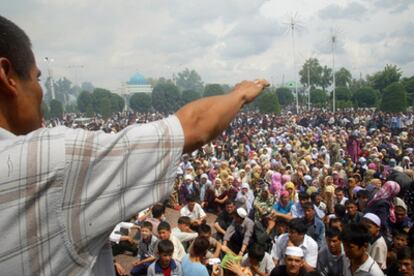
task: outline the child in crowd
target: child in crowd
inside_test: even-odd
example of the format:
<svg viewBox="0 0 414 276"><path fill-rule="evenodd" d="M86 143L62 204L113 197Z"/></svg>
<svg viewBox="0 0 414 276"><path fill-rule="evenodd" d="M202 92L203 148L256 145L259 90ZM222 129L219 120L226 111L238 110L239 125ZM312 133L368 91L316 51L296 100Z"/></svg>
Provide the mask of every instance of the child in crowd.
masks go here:
<svg viewBox="0 0 414 276"><path fill-rule="evenodd" d="M215 239L212 235L212 230L210 226L206 224L204 224L199 226L199 236L208 239L210 245L209 249L206 254L206 258L218 258L220 254L222 246L220 242Z"/></svg>
<svg viewBox="0 0 414 276"><path fill-rule="evenodd" d="M175 251L174 245L171 241L167 239L168 240L161 240L157 245L157 252L158 257L156 262L154 262L149 266L147 276L183 276L182 271L180 263L174 260L173 256L173 252Z"/></svg>
<svg viewBox="0 0 414 276"><path fill-rule="evenodd" d="M133 267L131 271L131 275L146 275L148 266L155 260L154 254L154 250L158 240L156 236L152 234L152 223L147 221L143 221L141 225L140 236L141 236L140 240L138 244L138 249L137 260L133 262Z"/></svg>
<svg viewBox="0 0 414 276"><path fill-rule="evenodd" d="M173 235L172 235L171 231L171 227L169 223L164 221L158 225L158 236L160 240L170 240L173 244L174 246L174 250L172 256L176 261L181 261L185 255L186 254L183 246L179 239ZM155 256L157 253L159 252L155 252Z"/></svg>
<svg viewBox="0 0 414 276"><path fill-rule="evenodd" d="M371 241L368 250L369 255L376 261L382 270L386 269L387 250L387 245L384 239L380 233L381 222L380 218L376 215L372 213L366 213L360 222L367 228L369 233L371 237Z"/></svg>
<svg viewBox="0 0 414 276"><path fill-rule="evenodd" d="M189 245L198 235L199 234L195 232L190 228L191 224L191 219L187 216L182 216L178 218L177 227L172 228L172 234L180 240L184 247L185 248L187 249Z"/></svg>
<svg viewBox="0 0 414 276"><path fill-rule="evenodd" d="M270 254L266 252L263 247L257 244L252 244L249 248L248 253L243 256L241 263L242 267L249 267L253 274L254 275L269 275L275 266L275 265Z"/></svg>

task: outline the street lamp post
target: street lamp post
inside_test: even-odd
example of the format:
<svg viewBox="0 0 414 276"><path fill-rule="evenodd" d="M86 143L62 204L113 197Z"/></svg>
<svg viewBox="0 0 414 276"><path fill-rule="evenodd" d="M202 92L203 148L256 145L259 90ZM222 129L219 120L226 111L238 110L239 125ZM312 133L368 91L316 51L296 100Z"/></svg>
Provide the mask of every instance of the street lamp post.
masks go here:
<svg viewBox="0 0 414 276"><path fill-rule="evenodd" d="M333 33L331 41L332 43L332 62L333 84L333 103L332 101L333 108L333 112L337 111L336 110L336 101L335 97L336 89L335 69L335 51L336 35L334 34Z"/></svg>
<svg viewBox="0 0 414 276"><path fill-rule="evenodd" d="M52 59L54 58L46 57L45 56L44 60L47 64L48 73L50 81L50 86L52 99L55 99L54 80L53 79L53 71L51 67L51 62L55 61Z"/></svg>

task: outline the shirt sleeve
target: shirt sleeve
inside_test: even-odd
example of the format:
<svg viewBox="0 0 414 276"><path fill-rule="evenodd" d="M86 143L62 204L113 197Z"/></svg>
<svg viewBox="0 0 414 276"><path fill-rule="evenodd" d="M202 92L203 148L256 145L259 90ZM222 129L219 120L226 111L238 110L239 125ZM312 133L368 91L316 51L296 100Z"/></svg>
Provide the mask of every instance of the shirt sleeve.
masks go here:
<svg viewBox="0 0 414 276"><path fill-rule="evenodd" d="M227 229L226 231L223 239L225 240L223 241L229 241L232 236L235 232L235 229L233 224L231 224Z"/></svg>
<svg viewBox="0 0 414 276"><path fill-rule="evenodd" d="M162 120L142 125L132 125L115 134L107 134L101 131L93 132L80 129L64 129L65 158L64 185L62 208L62 222L65 226L68 234L65 243L73 245L73 251L80 255L96 256L100 246L96 244L97 239L103 243L115 224L132 215L167 197L171 192L176 174L177 167L184 145L184 133L177 116L171 116Z"/></svg>
<svg viewBox="0 0 414 276"><path fill-rule="evenodd" d="M307 250L307 254L305 254L305 260L311 267L316 268L317 264L318 251L318 247L316 243L316 242L312 243L309 243L308 246Z"/></svg>
<svg viewBox="0 0 414 276"><path fill-rule="evenodd" d="M254 223L246 223L246 229L244 235L243 244L248 245L250 241L250 239L253 233L254 227Z"/></svg>

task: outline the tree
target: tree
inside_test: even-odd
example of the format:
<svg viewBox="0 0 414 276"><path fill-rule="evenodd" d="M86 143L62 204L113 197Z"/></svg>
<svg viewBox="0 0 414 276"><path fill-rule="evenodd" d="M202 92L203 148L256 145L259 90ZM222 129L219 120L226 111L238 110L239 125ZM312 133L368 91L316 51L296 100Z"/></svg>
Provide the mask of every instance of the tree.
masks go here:
<svg viewBox="0 0 414 276"><path fill-rule="evenodd" d="M199 93L203 92L203 83L201 78L199 74L194 70L190 70L187 68L183 71L178 73L176 77L176 84L178 88L182 91L188 90L195 91Z"/></svg>
<svg viewBox="0 0 414 276"><path fill-rule="evenodd" d="M49 120L50 118L50 111L49 106L45 103L47 102L42 101L41 108L42 113L43 117L45 120Z"/></svg>
<svg viewBox="0 0 414 276"><path fill-rule="evenodd" d="M91 93L92 93L95 88L91 82L83 82L81 85L81 91L87 91Z"/></svg>
<svg viewBox="0 0 414 276"><path fill-rule="evenodd" d="M339 101L350 101L352 99L352 95L350 90L348 88L344 86L339 86L341 87L336 87L335 92L335 99Z"/></svg>
<svg viewBox="0 0 414 276"><path fill-rule="evenodd" d="M80 112L88 114L86 115L88 116L92 116L94 111L94 107L93 105L94 101L93 97L91 93L86 91L82 91L78 97L77 100L77 105Z"/></svg>
<svg viewBox="0 0 414 276"><path fill-rule="evenodd" d="M327 67L328 66L324 66L322 70L322 71L321 77L319 85L325 93L326 90L331 84L333 80L332 79L332 69Z"/></svg>
<svg viewBox="0 0 414 276"><path fill-rule="evenodd" d="M349 87L352 81L352 75L346 68L342 67L336 73L335 71L335 76L336 86L340 86Z"/></svg>
<svg viewBox="0 0 414 276"><path fill-rule="evenodd" d="M385 112L401 112L406 111L407 105L407 93L404 87L401 83L395 82L386 87L384 90L381 103L381 110Z"/></svg>
<svg viewBox="0 0 414 276"><path fill-rule="evenodd" d="M58 79L55 83L55 91L56 99L62 103L63 104L64 104L68 103L69 97L70 92L72 85L71 81L65 77Z"/></svg>
<svg viewBox="0 0 414 276"><path fill-rule="evenodd" d="M370 81L371 85L373 88L378 90L382 93L383 93L386 87L395 82L399 81L402 74L400 68L399 68L395 65L389 65L387 64L384 69L383 71L380 71L376 73L372 76L368 76L368 80Z"/></svg>
<svg viewBox="0 0 414 276"><path fill-rule="evenodd" d="M264 91L261 96L258 103L258 107L261 113L273 113L280 114L280 107L279 103L278 98L275 92L268 91Z"/></svg>
<svg viewBox="0 0 414 276"><path fill-rule="evenodd" d="M322 67L319 63L319 60L316 58L310 58L305 61L305 62L302 67L302 68L299 72L300 77L300 81L304 86L308 86L308 71L309 73L309 82L311 87L316 87L320 85L321 81L322 72L323 68Z"/></svg>
<svg viewBox="0 0 414 276"><path fill-rule="evenodd" d="M207 84L204 89L203 97L215 96L219 95L223 95L224 93L222 86L219 84Z"/></svg>
<svg viewBox="0 0 414 276"><path fill-rule="evenodd" d="M112 92L110 96L111 106L111 111L112 113L121 112L123 111L125 106L125 102L124 97L123 99L120 95L113 93Z"/></svg>
<svg viewBox="0 0 414 276"><path fill-rule="evenodd" d="M197 91L191 90L185 90L182 92L181 99L181 104L184 105L195 100L199 99L202 96Z"/></svg>
<svg viewBox="0 0 414 276"><path fill-rule="evenodd" d="M151 109L152 101L151 97L148 93L144 93L140 92L142 93L136 93L132 95L129 101L129 104L132 109L136 112L149 112Z"/></svg>
<svg viewBox="0 0 414 276"><path fill-rule="evenodd" d="M354 93L353 97L357 107L363 108L374 107L376 106L379 100L379 92L371 87L366 86L359 89Z"/></svg>
<svg viewBox="0 0 414 276"><path fill-rule="evenodd" d="M55 99L54 99L50 101L50 114L51 118L57 118L62 119L63 115L63 106L61 102Z"/></svg>
<svg viewBox="0 0 414 276"><path fill-rule="evenodd" d="M409 106L414 104L414 76L413 76L409 78L403 78L402 83L407 92L407 98Z"/></svg>
<svg viewBox="0 0 414 276"><path fill-rule="evenodd" d="M153 90L152 95L152 104L155 110L167 114L171 114L175 112L180 106L180 94L178 88L170 81L159 81Z"/></svg>
<svg viewBox="0 0 414 276"><path fill-rule="evenodd" d="M286 106L294 102L294 97L290 89L283 87L281 87L276 89L276 94L278 98L280 105L285 106Z"/></svg>
<svg viewBox="0 0 414 276"><path fill-rule="evenodd" d="M326 92L320 89L312 89L310 93L310 99L312 104L319 107L322 107L326 104L327 98Z"/></svg>

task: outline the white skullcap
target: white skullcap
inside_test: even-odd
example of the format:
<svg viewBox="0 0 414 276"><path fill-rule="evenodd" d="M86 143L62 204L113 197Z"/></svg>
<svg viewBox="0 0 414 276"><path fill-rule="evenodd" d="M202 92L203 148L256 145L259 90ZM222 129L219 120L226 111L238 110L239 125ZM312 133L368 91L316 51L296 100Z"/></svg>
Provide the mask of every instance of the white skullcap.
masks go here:
<svg viewBox="0 0 414 276"><path fill-rule="evenodd" d="M208 179L208 175L206 174L202 174L200 178L203 178Z"/></svg>
<svg viewBox="0 0 414 276"><path fill-rule="evenodd" d="M193 180L193 177L191 175L187 174L184 176L184 180Z"/></svg>
<svg viewBox="0 0 414 276"><path fill-rule="evenodd" d="M247 215L247 211L243 208L238 208L237 211L238 216L242 218L245 218Z"/></svg>
<svg viewBox="0 0 414 276"><path fill-rule="evenodd" d="M248 183L243 183L241 186L242 190L243 188L248 189L250 188Z"/></svg>
<svg viewBox="0 0 414 276"><path fill-rule="evenodd" d="M300 247L290 246L286 248L286 250L285 255L288 256L304 257L304 255L303 251Z"/></svg>
<svg viewBox="0 0 414 276"><path fill-rule="evenodd" d="M368 213L364 215L363 218L370 220L370 221L379 227L381 226L381 222L380 218L376 215L372 213Z"/></svg>

